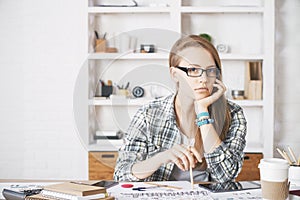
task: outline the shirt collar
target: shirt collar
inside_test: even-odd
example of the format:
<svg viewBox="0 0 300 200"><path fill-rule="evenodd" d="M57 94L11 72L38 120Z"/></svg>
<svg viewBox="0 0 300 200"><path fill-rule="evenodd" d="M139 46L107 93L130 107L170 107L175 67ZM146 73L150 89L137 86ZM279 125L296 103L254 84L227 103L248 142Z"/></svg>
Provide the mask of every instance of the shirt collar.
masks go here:
<svg viewBox="0 0 300 200"><path fill-rule="evenodd" d="M166 99L168 106L166 108L166 112L168 113L167 115L168 117L167 116L168 121L169 121L175 124L176 122L175 106L174 103L175 105L175 98L176 94L172 94L172 95L167 96Z"/></svg>

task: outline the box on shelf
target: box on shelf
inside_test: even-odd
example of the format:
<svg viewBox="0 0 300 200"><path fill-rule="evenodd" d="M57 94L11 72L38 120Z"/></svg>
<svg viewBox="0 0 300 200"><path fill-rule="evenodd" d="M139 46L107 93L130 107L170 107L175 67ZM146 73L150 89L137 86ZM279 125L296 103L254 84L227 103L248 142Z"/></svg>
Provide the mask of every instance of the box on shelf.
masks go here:
<svg viewBox="0 0 300 200"><path fill-rule="evenodd" d="M246 67L245 74L245 95L246 99L254 100L258 100L262 99L262 62L258 61L254 61L256 62L248 62Z"/></svg>

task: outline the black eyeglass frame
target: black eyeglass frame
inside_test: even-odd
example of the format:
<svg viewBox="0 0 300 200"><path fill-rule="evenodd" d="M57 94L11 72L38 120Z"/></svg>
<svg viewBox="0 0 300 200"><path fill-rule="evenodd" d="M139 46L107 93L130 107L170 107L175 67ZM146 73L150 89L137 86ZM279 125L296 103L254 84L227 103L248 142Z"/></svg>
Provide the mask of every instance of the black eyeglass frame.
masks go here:
<svg viewBox="0 0 300 200"><path fill-rule="evenodd" d="M201 77L204 71L205 71L205 72L207 76L208 77L213 78L217 78L219 77L221 73L218 67L214 65L211 66L207 66L211 68L206 68L208 69L197 68L197 69L201 70L201 74L198 76L189 75L188 72L188 70L192 68L196 68L197 67L189 67L177 66L175 67L183 71L188 75L186 76L193 77ZM216 76L209 76L207 73L208 70L212 69L213 68L217 70L216 72Z"/></svg>

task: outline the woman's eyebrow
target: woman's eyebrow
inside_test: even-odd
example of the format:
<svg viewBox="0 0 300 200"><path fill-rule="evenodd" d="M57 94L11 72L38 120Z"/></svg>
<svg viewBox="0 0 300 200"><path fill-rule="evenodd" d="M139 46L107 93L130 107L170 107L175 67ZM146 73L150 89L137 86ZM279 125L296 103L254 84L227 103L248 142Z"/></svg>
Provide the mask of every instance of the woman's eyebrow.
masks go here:
<svg viewBox="0 0 300 200"><path fill-rule="evenodd" d="M206 66L204 66L204 67L198 64L189 64L188 66L200 68L206 68L204 69L216 67L216 65L214 64Z"/></svg>

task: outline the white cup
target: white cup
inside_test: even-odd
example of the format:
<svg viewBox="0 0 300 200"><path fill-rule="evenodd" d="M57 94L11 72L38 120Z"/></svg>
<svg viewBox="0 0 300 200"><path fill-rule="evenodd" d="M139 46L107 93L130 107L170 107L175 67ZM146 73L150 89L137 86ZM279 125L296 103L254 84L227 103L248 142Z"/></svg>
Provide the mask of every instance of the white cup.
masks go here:
<svg viewBox="0 0 300 200"><path fill-rule="evenodd" d="M295 185L300 186L300 167L299 165L297 166L290 166L289 171L289 180L291 185Z"/></svg>
<svg viewBox="0 0 300 200"><path fill-rule="evenodd" d="M282 159L274 158L270 158L268 159L261 159L259 164L261 184L262 190L262 195L263 199L274 199L283 200L287 199L288 195L289 187L288 180L289 164L286 160Z"/></svg>

